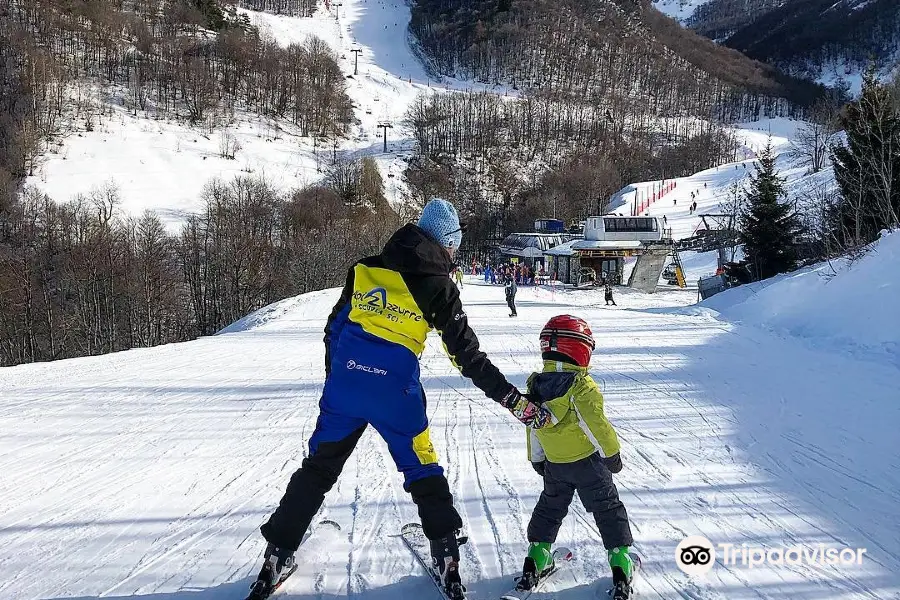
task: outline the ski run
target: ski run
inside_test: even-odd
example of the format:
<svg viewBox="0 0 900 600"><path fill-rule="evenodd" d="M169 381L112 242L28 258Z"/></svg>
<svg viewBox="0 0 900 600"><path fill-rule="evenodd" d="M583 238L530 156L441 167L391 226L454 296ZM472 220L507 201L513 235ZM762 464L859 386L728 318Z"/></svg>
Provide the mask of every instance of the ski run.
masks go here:
<svg viewBox="0 0 900 600"><path fill-rule="evenodd" d="M821 265L727 292L696 306L696 287L648 295L616 289L618 307L603 307L603 292L520 287L517 319L508 319L503 290L468 277L461 295L470 321L490 359L519 387L540 364L538 333L549 317L569 312L589 321L597 343L590 371L605 394L607 414L621 437L624 470L614 477L630 517L643 567L635 581L636 598L671 600L887 600L900 598L900 317L895 305L900 285L900 234L894 233L859 263ZM243 600L258 570L265 544L258 531L308 450L324 378L323 326L340 291L327 290L277 302L207 339L102 356L0 369L0 600ZM421 361L432 437L465 525L461 572L471 600L495 600L511 589L527 550L526 526L542 486L526 459L524 426L459 375L433 335ZM30 182L62 201L107 179L119 187L131 213L157 209L172 229L199 206L198 195L207 179L257 169L286 187L314 180L322 150L250 117L237 120L231 131L245 148L238 164L215 158L217 138L117 111L98 131L68 138L56 155L47 156ZM439 593L398 534L418 516L384 443L371 429L364 436L317 518L341 527L315 529L297 553L299 568L273 597L285 600L439 600ZM334 47L346 75L353 71L351 48L362 48L358 76L347 81L361 124L338 153L358 156L380 150L377 122L395 121L389 153L374 156L389 179L388 200L399 201L404 155L411 144L402 117L419 92L473 87L465 82L431 80L405 41L410 8L398 0L343 0L336 15L321 8L311 20L252 13L253 20L286 45L314 31ZM576 499L557 540L576 557L530 597L536 600L595 600L611 587L607 557L591 518ZM676 545L692 534L737 547L867 549L861 565L797 564L779 566L727 564L720 555L708 575L691 578L675 566ZM674 191L650 207L648 214L666 219L676 238L688 237L701 225L696 213L718 212L733 183L743 183L753 164L748 160L678 180ZM750 159L772 134L789 188L799 189L831 174L807 175L786 153L797 123L778 119L735 127ZM689 283L715 269L715 255L684 254ZM654 187L648 182L631 185L625 203Z"/></svg>
<svg viewBox="0 0 900 600"><path fill-rule="evenodd" d="M602 292L519 288L519 319L507 318L502 287L481 285L470 277L461 294L486 352L517 386L539 365L538 332L549 316L570 311L592 324L598 345L590 370L605 392L607 413L621 436L625 469L615 477L632 522L643 567L635 586L639 599L900 599L900 469L897 462L898 372L894 354L846 353L836 346L720 319L711 309L690 307L696 292L669 290L651 296L622 290L616 309L602 307ZM137 598L145 600L241 600L256 573L265 544L256 530L276 504L292 472L299 466L314 426L323 379L322 327L339 291L329 290L288 299L252 315L222 334L193 342L0 370L0 598L7 600L83 600ZM526 461L524 428L456 372L433 336L421 360L433 438L470 538L462 548L462 572L472 599L494 598L509 589L527 550L525 529L542 484ZM367 431L318 518L339 522L342 531L311 536L298 553L300 567L277 594L286 600L432 598L436 591L398 535L402 525L418 519L382 440ZM862 565L757 567L718 564L707 576L691 578L675 567L675 546L688 535L703 535L717 544L867 548ZM533 598L584 600L603 596L610 583L605 553L591 519L576 500L558 538L578 558ZM896 234L872 260L898 258Z"/></svg>

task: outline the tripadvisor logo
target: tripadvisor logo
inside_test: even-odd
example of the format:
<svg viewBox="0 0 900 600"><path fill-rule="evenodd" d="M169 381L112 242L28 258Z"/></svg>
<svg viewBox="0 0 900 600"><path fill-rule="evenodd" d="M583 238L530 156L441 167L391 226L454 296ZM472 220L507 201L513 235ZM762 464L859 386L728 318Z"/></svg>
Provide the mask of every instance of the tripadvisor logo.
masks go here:
<svg viewBox="0 0 900 600"><path fill-rule="evenodd" d="M838 547L821 544L814 546L801 545L764 547L745 544L737 545L729 543L722 543L715 545L703 536L689 536L679 543L675 552L676 563L681 570L691 576L707 574L715 566L717 555L724 566L739 566L751 569L763 567L778 567L802 565L829 566L840 565L859 565L867 551L865 548Z"/></svg>
<svg viewBox="0 0 900 600"><path fill-rule="evenodd" d="M706 574L711 570L715 563L715 549L713 545L709 540L702 536L689 536L683 540L678 545L675 552L676 563L680 569L689 575L694 576Z"/></svg>
<svg viewBox="0 0 900 600"><path fill-rule="evenodd" d="M390 320L397 321L402 317L411 319L417 322L423 321L422 315L412 310L402 307L395 303L389 302L386 290L382 287L376 287L364 294L357 291L353 293L353 297L358 303L356 307L361 310L387 316Z"/></svg>

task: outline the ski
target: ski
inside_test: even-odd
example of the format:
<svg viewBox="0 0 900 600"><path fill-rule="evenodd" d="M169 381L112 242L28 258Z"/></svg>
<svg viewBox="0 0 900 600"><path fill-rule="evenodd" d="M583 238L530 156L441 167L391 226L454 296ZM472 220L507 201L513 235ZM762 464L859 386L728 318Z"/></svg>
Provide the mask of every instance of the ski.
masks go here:
<svg viewBox="0 0 900 600"><path fill-rule="evenodd" d="M540 592L545 583L551 579L555 574L567 566L574 558L572 551L564 547L560 547L553 550L554 567L548 572L539 577L537 583L529 589L520 589L520 585L519 580L522 578L517 578L517 582L515 587L501 596L499 600L527 600L533 593Z"/></svg>
<svg viewBox="0 0 900 600"><path fill-rule="evenodd" d="M282 574L277 582L269 589L265 582L259 579L255 580L250 587L250 592L245 600L265 600L277 592L283 584L298 568L298 563L295 559L294 563L288 572ZM334 531L340 531L341 527L337 522L329 520L322 520L309 530L301 542L300 547L317 531L323 528Z"/></svg>
<svg viewBox="0 0 900 600"><path fill-rule="evenodd" d="M642 566L640 555L632 552L632 557L634 562L632 578L627 590L618 590L614 587L609 589L607 592L608 597L613 600L630 600L636 597L634 590L634 582Z"/></svg>
<svg viewBox="0 0 900 600"><path fill-rule="evenodd" d="M454 597L449 595L442 585L440 578L431 566L430 553L430 544L424 533L421 525L417 523L410 523L402 526L400 536L404 543L411 552L428 575L438 592L442 595L445 600L467 600L464 591ZM458 543L461 545L467 542L468 537L462 537Z"/></svg>

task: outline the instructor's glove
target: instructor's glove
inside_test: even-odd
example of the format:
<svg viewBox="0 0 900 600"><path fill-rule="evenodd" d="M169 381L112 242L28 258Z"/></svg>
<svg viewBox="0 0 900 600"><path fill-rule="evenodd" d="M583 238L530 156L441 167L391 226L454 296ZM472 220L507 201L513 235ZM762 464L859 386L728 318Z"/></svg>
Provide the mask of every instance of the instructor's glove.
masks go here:
<svg viewBox="0 0 900 600"><path fill-rule="evenodd" d="M603 458L603 460L607 468L613 473L619 473L623 469L623 465L620 454L618 452L612 456Z"/></svg>
<svg viewBox="0 0 900 600"><path fill-rule="evenodd" d="M535 472L542 477L545 475L546 461L541 461L539 462L531 462L531 465Z"/></svg>
<svg viewBox="0 0 900 600"><path fill-rule="evenodd" d="M520 421L526 425L538 429L552 424L552 415L549 410L541 406L530 401L527 396L523 395L514 387L504 396L500 404L506 408Z"/></svg>

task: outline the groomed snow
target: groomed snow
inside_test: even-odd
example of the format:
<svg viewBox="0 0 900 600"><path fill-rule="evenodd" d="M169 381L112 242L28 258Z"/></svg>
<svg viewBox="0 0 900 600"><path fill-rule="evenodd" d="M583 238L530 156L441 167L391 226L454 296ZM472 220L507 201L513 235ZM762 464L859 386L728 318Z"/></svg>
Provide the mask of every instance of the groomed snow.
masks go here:
<svg viewBox="0 0 900 600"><path fill-rule="evenodd" d="M818 345L827 344L837 352L852 355L862 352L883 355L882 359L900 364L900 313L897 309L897 298L900 294L900 232L887 234L856 262L843 259L823 263L791 273L725 291L703 302L702 306L714 309L730 320L761 326L802 338Z"/></svg>
<svg viewBox="0 0 900 600"><path fill-rule="evenodd" d="M468 283L462 292L467 311L487 353L518 386L539 363L537 333L551 315L570 312L587 318L598 342L591 372L605 391L607 411L622 439L625 470L615 478L629 512L645 568L637 584L639 598L842 600L900 598L900 467L895 459L900 410L897 398L898 366L750 326L717 319L711 310L689 307L695 292L671 290L650 296L625 290L617 294L618 308L602 308L601 293L519 288L519 319L507 318L502 288ZM256 529L275 506L291 473L299 466L314 425L323 378L322 327L338 290L329 290L279 302L217 336L182 344L0 370L0 598L12 600L240 600L257 568L264 545ZM542 485L526 462L522 426L455 372L434 336L421 359L433 439L472 541L462 549L463 572L473 600L492 599L512 582L526 550L525 527ZM433 598L435 593L395 533L417 516L383 442L368 431L320 514L342 524L342 533L315 535L299 554L301 569L284 587L283 600L381 600ZM702 534L717 543L865 547L868 553L860 566L756 568L718 564L705 578L691 579L674 566L675 545L689 534ZM590 519L576 499L558 540L574 549L579 560L540 599L594 600L610 586L604 550ZM872 271L848 271L846 286L861 285L868 299L897 292L870 279ZM896 271L895 239L873 256ZM846 309L865 314L857 302Z"/></svg>

